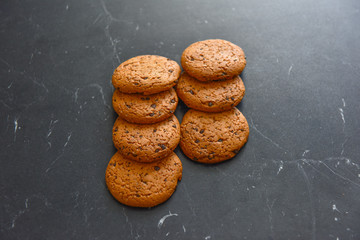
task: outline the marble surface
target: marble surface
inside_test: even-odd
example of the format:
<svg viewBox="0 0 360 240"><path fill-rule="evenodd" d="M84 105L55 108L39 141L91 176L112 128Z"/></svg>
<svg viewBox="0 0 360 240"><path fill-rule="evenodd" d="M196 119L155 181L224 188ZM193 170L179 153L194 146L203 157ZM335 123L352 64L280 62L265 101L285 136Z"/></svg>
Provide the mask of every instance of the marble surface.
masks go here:
<svg viewBox="0 0 360 240"><path fill-rule="evenodd" d="M59 1L17 1L3 0L0 7L0 239L261 239L360 239L360 103L360 2L355 0L248 1L242 0L208 1L200 0L168 1L164 0L142 1L71 0ZM111 106L112 91L111 76L115 67L128 58L142 54L157 54L179 61L182 51L191 43L210 38L223 38L241 46L247 55L248 64L242 75L246 88L246 96L238 107L248 119L250 127L249 142L235 158L222 164L207 166L189 161L177 147L176 152L183 162L183 178L171 199L160 206L150 209L137 209L121 205L112 198L105 185L104 174L108 161L115 152L112 142L111 131L116 116ZM176 112L180 120L187 109L181 102Z"/></svg>

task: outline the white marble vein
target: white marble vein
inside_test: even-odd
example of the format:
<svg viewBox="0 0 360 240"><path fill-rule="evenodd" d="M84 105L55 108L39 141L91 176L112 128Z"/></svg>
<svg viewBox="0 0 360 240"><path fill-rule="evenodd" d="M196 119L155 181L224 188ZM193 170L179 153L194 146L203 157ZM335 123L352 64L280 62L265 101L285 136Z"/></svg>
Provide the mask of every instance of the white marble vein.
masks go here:
<svg viewBox="0 0 360 240"><path fill-rule="evenodd" d="M18 117L15 117L14 122L14 143L16 141L16 137L18 128Z"/></svg>
<svg viewBox="0 0 360 240"><path fill-rule="evenodd" d="M103 90L103 88L98 84L94 83L89 85L90 87L94 87L98 89L102 99L103 104L108 108L112 108L106 103L105 96Z"/></svg>
<svg viewBox="0 0 360 240"><path fill-rule="evenodd" d="M313 197L311 191L311 184L307 174L302 166L298 163L297 162L298 169L302 172L307 189L308 193L310 206L311 213L311 217L312 235L312 239L315 240L316 240L316 218L315 214Z"/></svg>
<svg viewBox="0 0 360 240"><path fill-rule="evenodd" d="M265 139L272 143L273 145L282 150L286 152L288 152L283 148L277 143L265 135L259 130L258 130L253 121L251 117L250 116L251 123L251 127L259 134Z"/></svg>
<svg viewBox="0 0 360 240"><path fill-rule="evenodd" d="M169 210L169 214L168 214L164 216L159 220L158 225L157 225L159 229L161 228L164 223L165 220L170 217L174 216L178 216L178 214L174 213L173 215Z"/></svg>
<svg viewBox="0 0 360 240"><path fill-rule="evenodd" d="M293 65L292 63L288 70L288 76L290 76L293 66Z"/></svg>
<svg viewBox="0 0 360 240"><path fill-rule="evenodd" d="M336 204L333 204L332 206L332 210L335 211L336 211L340 213L341 213L337 208Z"/></svg>
<svg viewBox="0 0 360 240"><path fill-rule="evenodd" d="M60 154L50 163L50 166L44 171L47 173L52 169L55 164L64 154L67 146L71 138L72 134L71 130L70 132L68 132L67 140L65 142L62 149Z"/></svg>
<svg viewBox="0 0 360 240"><path fill-rule="evenodd" d="M268 218L270 226L270 230L273 237L274 235L274 227L273 223L272 210L273 206L277 199L274 199L271 203L271 205L269 199L270 198L266 197L266 203L269 213Z"/></svg>
<svg viewBox="0 0 360 240"><path fill-rule="evenodd" d="M281 159L279 166L279 168L277 172L277 176L283 169L283 165L284 165L282 160Z"/></svg>

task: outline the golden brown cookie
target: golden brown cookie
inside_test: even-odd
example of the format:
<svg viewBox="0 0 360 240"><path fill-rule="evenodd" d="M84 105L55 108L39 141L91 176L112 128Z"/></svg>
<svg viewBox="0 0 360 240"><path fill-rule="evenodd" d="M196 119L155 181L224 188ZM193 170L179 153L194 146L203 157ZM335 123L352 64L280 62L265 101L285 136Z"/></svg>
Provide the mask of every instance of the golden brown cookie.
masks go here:
<svg viewBox="0 0 360 240"><path fill-rule="evenodd" d="M178 103L178 98L175 90L172 88L166 91L150 95L134 94L128 94L115 90L112 100L113 107L114 109L120 117L130 122L142 124L149 124L159 122L164 120L170 117L174 113Z"/></svg>
<svg viewBox="0 0 360 240"><path fill-rule="evenodd" d="M112 82L115 88L125 93L142 93L146 95L152 94L168 90L175 85L180 75L181 70L179 65L174 61L161 56L151 55L142 55L129 59L118 66L115 70L112 77Z"/></svg>
<svg viewBox="0 0 360 240"><path fill-rule="evenodd" d="M118 117L113 127L113 141L115 146L124 157L140 162L152 162L163 158L171 154L178 144L180 140L180 125L174 114L171 117L161 122L152 124L138 124L130 123Z"/></svg>
<svg viewBox="0 0 360 240"><path fill-rule="evenodd" d="M203 81L226 79L230 79L242 72L246 65L246 59L243 50L238 46L228 41L219 39L210 39L208 40L200 41L192 44L184 50L181 59L181 63L184 70L190 75L198 80Z"/></svg>
<svg viewBox="0 0 360 240"><path fill-rule="evenodd" d="M186 105L190 108L202 111L209 112L220 112L228 110L240 103L245 93L245 87L243 82L239 76L233 78L228 80L211 81L205 82L199 81L189 75L185 72L181 75L177 87L177 94Z"/></svg>
<svg viewBox="0 0 360 240"><path fill-rule="evenodd" d="M181 137L180 146L185 155L194 161L211 164L223 161L234 157L247 141L249 133L249 127L244 115L236 108L231 109L231 110L219 113L207 113L191 109L183 117L181 125Z"/></svg>
<svg viewBox="0 0 360 240"><path fill-rule="evenodd" d="M115 199L126 205L136 207L152 207L162 203L171 197L176 188L178 180L180 181L182 177L182 165L180 160L175 153L172 153L167 157L159 161L151 163L140 163L124 158L118 151L111 159L106 170L105 178L108 189Z"/></svg>

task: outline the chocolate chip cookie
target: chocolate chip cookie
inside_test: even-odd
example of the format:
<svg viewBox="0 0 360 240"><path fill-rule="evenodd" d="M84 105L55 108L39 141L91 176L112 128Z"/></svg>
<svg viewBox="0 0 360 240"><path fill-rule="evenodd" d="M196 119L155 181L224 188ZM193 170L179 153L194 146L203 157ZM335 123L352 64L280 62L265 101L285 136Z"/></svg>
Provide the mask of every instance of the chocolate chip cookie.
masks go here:
<svg viewBox="0 0 360 240"><path fill-rule="evenodd" d="M191 109L183 117L181 125L181 137L180 146L185 155L194 161L211 164L220 162L234 157L247 141L249 133L249 127L244 115L236 108L231 109L231 110L219 113L207 113Z"/></svg>
<svg viewBox="0 0 360 240"><path fill-rule="evenodd" d="M228 110L240 103L245 93L245 87L242 79L238 76L228 80L211 81L205 82L199 81L189 75L185 72L181 75L177 87L177 94L186 105L190 108L206 112L220 112Z"/></svg>
<svg viewBox="0 0 360 240"><path fill-rule="evenodd" d="M208 40L200 41L192 44L184 50L181 59L181 63L184 70L191 76L201 81L217 80L224 79L231 79L242 72L246 65L246 59L243 50L238 46L228 41L219 39L210 39Z"/></svg>
<svg viewBox="0 0 360 240"><path fill-rule="evenodd" d="M178 103L178 98L175 90L172 88L169 90L158 93L150 95L134 94L129 94L123 93L118 90L115 90L112 100L113 107L119 116L129 122L143 124L149 124L159 122L164 120L170 117L174 113Z"/></svg>
<svg viewBox="0 0 360 240"><path fill-rule="evenodd" d="M149 163L140 163L124 158L118 151L111 159L106 170L105 178L108 189L115 199L126 205L136 207L152 207L162 203L171 197L175 190L178 182L182 177L182 165L180 159L173 152L167 157L160 161Z"/></svg>
<svg viewBox="0 0 360 240"><path fill-rule="evenodd" d="M181 72L180 66L175 61L161 56L151 55L142 55L129 59L118 66L115 70L112 77L112 82L115 88L124 93L142 93L146 95L152 94L168 90L176 84Z"/></svg>
<svg viewBox="0 0 360 240"><path fill-rule="evenodd" d="M113 127L113 141L115 146L124 157L140 162L153 162L161 159L171 154L178 144L180 140L180 125L174 114L171 117L161 122L152 124L138 124L130 123L120 117L118 117Z"/></svg>

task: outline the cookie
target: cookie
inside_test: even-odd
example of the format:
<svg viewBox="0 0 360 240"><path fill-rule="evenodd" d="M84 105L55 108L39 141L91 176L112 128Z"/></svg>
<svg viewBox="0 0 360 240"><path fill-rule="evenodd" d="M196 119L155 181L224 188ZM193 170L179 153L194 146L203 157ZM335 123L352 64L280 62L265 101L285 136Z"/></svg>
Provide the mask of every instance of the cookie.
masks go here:
<svg viewBox="0 0 360 240"><path fill-rule="evenodd" d="M234 78L228 80L216 81L211 81L205 82L199 81L189 75L185 72L181 75L177 87L177 94L186 105L190 108L202 111L209 112L220 112L228 110L240 103L245 93L245 87L243 82L239 76L235 76Z"/></svg>
<svg viewBox="0 0 360 240"><path fill-rule="evenodd" d="M174 114L171 117L161 122L152 124L138 124L130 123L118 117L113 127L113 141L115 146L123 156L129 159L141 162L152 162L163 158L171 154L178 144L180 140L180 125Z"/></svg>
<svg viewBox="0 0 360 240"><path fill-rule="evenodd" d="M106 170L105 178L107 187L115 199L126 205L136 207L152 207L162 203L169 199L175 190L177 185L178 180L180 181L182 177L182 165L180 160L175 153L172 153L167 157L160 161L149 163L140 163L124 158L118 151L111 159Z"/></svg>
<svg viewBox="0 0 360 240"><path fill-rule="evenodd" d="M191 45L184 50L181 59L181 63L184 70L190 75L198 80L203 81L226 79L231 79L242 72L246 65L246 59L243 50L238 46L228 41L219 39L210 39L191 44Z"/></svg>
<svg viewBox="0 0 360 240"><path fill-rule="evenodd" d="M170 117L174 113L178 103L178 98L175 90L172 88L166 91L150 95L134 94L128 94L115 90L113 96L112 101L113 107L117 114L122 118L130 122L142 124L149 124L159 122L164 120Z"/></svg>
<svg viewBox="0 0 360 240"><path fill-rule="evenodd" d="M208 113L190 109L184 116L181 125L181 137L180 146L185 155L194 161L211 164L220 162L234 157L247 141L249 133L249 127L244 115L236 108L231 109L231 110L219 113Z"/></svg>
<svg viewBox="0 0 360 240"><path fill-rule="evenodd" d="M129 59L118 66L115 70L112 77L112 82L115 88L124 93L142 93L146 95L152 94L168 90L176 84L181 72L180 66L174 61L161 56L151 55L142 55Z"/></svg>

